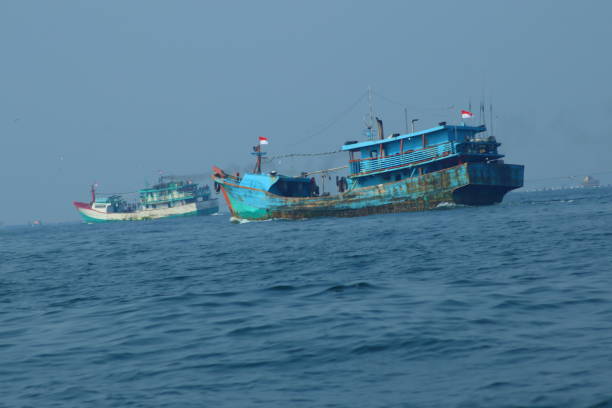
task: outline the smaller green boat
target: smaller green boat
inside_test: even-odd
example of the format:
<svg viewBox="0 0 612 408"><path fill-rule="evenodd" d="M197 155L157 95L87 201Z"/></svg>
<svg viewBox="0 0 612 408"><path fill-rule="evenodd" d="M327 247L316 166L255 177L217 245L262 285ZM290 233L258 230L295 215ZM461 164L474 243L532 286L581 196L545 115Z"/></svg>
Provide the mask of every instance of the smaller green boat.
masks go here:
<svg viewBox="0 0 612 408"><path fill-rule="evenodd" d="M128 202L119 195L112 195L105 197L97 197L94 184L91 188L91 201L87 203L74 201L73 204L86 223L114 221L128 221L154 219L170 217L201 215L210 215L218 212L218 200L211 197L211 192L208 185L201 187L190 180L178 180L174 177L168 176L162 176L157 184L149 188L139 190L139 199L135 202Z"/></svg>

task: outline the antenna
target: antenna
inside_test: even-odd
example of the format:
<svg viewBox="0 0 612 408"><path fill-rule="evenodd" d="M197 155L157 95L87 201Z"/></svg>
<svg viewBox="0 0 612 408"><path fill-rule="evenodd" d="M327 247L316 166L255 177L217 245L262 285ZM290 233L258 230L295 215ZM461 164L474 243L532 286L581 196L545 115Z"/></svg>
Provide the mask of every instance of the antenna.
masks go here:
<svg viewBox="0 0 612 408"><path fill-rule="evenodd" d="M370 138L368 139L373 139L372 128L373 128L374 120L374 115L373 100L372 89L370 85L368 88L368 93L369 113L369 117L367 122L366 125L368 129L369 133L368 137Z"/></svg>
<svg viewBox="0 0 612 408"><path fill-rule="evenodd" d="M370 127L373 127L374 117L373 98L372 94L372 90L370 86L368 88L369 114L369 123Z"/></svg>
<svg viewBox="0 0 612 408"><path fill-rule="evenodd" d="M481 122L485 129L483 136L487 136L486 119L486 99L485 84L483 83L481 91L481 97L480 114Z"/></svg>
<svg viewBox="0 0 612 408"><path fill-rule="evenodd" d="M490 131L491 135L494 135L493 130L493 107L491 102L490 105Z"/></svg>
<svg viewBox="0 0 612 408"><path fill-rule="evenodd" d="M485 100L484 95L480 106L480 115L482 123L482 125L486 127L486 112L485 108L486 104L485 105ZM486 133L485 134L486 136Z"/></svg>

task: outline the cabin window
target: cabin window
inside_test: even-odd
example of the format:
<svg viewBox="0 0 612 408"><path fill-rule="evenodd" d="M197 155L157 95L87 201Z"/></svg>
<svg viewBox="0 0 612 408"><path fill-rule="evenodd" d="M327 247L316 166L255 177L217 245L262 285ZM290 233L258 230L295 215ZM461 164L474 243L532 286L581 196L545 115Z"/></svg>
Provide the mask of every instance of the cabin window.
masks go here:
<svg viewBox="0 0 612 408"><path fill-rule="evenodd" d="M310 182L293 181L279 180L270 190L272 193L287 197L306 197L310 195Z"/></svg>
<svg viewBox="0 0 612 408"><path fill-rule="evenodd" d="M93 207L95 208L102 209L106 207L106 205L102 204L97 204Z"/></svg>
<svg viewBox="0 0 612 408"><path fill-rule="evenodd" d="M400 174L396 174L395 176L395 180L398 181L402 179L402 175Z"/></svg>
<svg viewBox="0 0 612 408"><path fill-rule="evenodd" d="M378 156L378 154L377 150L372 150L371 153L371 157L373 158Z"/></svg>

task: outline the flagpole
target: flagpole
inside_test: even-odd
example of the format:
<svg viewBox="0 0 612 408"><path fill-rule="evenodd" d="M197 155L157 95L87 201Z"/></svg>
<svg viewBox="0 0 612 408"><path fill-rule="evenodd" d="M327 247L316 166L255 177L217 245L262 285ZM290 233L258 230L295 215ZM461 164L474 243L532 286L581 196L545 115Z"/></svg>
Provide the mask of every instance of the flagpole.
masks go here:
<svg viewBox="0 0 612 408"><path fill-rule="evenodd" d="M256 158L257 157L256 161L256 165L254 171L255 174L261 174L261 158L262 154L261 150L262 146L260 141L258 137L256 148L255 151Z"/></svg>
<svg viewBox="0 0 612 408"><path fill-rule="evenodd" d="M261 174L261 168L262 154L263 156L262 149L262 145L261 141L258 140L259 145L258 156L258 164L257 162L258 168L258 174Z"/></svg>

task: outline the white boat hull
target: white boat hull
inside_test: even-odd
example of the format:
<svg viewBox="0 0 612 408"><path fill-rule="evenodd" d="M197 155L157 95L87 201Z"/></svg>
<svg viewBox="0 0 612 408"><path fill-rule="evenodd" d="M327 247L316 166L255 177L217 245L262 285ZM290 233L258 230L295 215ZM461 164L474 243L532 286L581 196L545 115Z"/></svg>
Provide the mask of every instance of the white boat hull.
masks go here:
<svg viewBox="0 0 612 408"><path fill-rule="evenodd" d="M167 208L143 209L134 212L112 213L103 212L92 208L90 204L74 202L74 204L80 214L86 222L128 221L146 220L170 217L200 215L209 215L218 212L218 199L211 199Z"/></svg>

